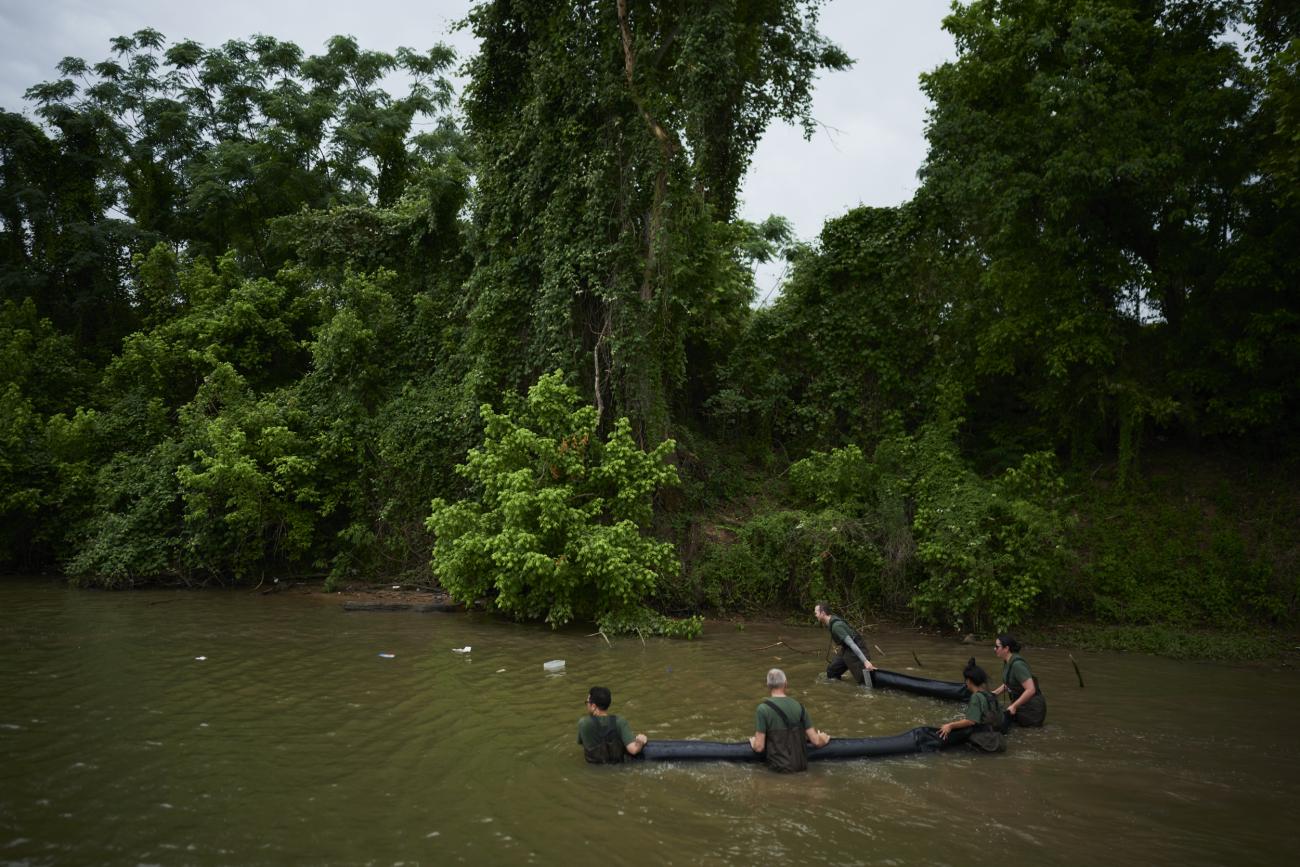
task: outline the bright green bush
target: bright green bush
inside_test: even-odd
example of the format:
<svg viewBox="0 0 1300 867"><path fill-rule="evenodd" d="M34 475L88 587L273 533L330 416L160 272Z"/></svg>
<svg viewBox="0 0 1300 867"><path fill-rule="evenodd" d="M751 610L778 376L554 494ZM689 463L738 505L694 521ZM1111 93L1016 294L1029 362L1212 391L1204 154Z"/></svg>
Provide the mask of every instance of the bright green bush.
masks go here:
<svg viewBox="0 0 1300 867"><path fill-rule="evenodd" d="M667 440L648 453L634 443L628 420L619 419L603 443L597 436L598 416L556 372L541 378L514 412L498 414L485 404L480 410L485 429L482 446L472 449L458 471L476 485L477 496L455 502L434 499L427 526L437 536L432 557L433 572L452 596L467 601L488 596L495 607L520 619L542 619L556 627L576 618L594 620L633 614L655 589L657 576L676 568L672 545L646 537L656 488L677 482L677 470L666 462L675 445Z"/></svg>

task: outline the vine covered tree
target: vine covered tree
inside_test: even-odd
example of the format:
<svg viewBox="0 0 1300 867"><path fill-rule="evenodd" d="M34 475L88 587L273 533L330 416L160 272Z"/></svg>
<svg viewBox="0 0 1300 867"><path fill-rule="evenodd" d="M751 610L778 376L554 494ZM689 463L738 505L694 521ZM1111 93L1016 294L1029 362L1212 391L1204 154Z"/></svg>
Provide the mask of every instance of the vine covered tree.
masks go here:
<svg viewBox="0 0 1300 867"><path fill-rule="evenodd" d="M481 156L477 216L484 253L470 285L470 340L485 391L521 386L552 367L581 372L601 418L626 413L645 442L662 439L699 354L736 333L752 295L752 279L739 260L740 234L732 224L740 180L764 129L776 117L811 127L811 87L819 70L845 68L850 60L816 30L819 0L774 0L693 4L652 0L554 0L526 3L496 0L476 5L467 22L481 41L480 53L467 64L471 77L465 102L468 131Z"/></svg>

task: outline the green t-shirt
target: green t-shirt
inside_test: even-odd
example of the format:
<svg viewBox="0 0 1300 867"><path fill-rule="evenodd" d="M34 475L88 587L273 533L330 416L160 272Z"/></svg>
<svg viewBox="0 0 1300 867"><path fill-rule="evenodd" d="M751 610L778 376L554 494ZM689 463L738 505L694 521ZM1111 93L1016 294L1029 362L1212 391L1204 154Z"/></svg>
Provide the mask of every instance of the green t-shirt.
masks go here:
<svg viewBox="0 0 1300 867"><path fill-rule="evenodd" d="M991 710L996 713L998 708L997 698L987 691L977 691L972 696L965 713L965 718L977 724L983 724L986 710Z"/></svg>
<svg viewBox="0 0 1300 867"><path fill-rule="evenodd" d="M765 703L760 703L757 707L756 712L755 731L764 733L789 728L795 728L802 731L812 727L811 721L802 705L791 697L781 696L768 699L781 709L793 725L789 726L783 721L778 713Z"/></svg>
<svg viewBox="0 0 1300 867"><path fill-rule="evenodd" d="M1004 665L1003 672L1003 682L1016 693L1023 691L1022 683L1032 677L1030 668L1025 660L1017 655L1013 655Z"/></svg>
<svg viewBox="0 0 1300 867"><path fill-rule="evenodd" d="M831 621L830 630L832 641L837 644L844 644L845 638L853 638L853 631L845 620L837 618Z"/></svg>
<svg viewBox="0 0 1300 867"><path fill-rule="evenodd" d="M625 747L635 739L629 723L624 719L615 715L607 715L603 717L588 715L581 718L578 723L578 741L586 749L595 749L603 743L603 733L611 724L616 725L619 736Z"/></svg>

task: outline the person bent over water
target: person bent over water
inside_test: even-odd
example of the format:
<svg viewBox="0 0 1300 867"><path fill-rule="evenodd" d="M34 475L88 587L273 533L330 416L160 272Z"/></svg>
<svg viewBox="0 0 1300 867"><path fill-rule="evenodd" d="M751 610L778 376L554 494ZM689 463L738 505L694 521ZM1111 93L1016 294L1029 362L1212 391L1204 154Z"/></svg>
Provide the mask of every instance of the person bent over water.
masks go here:
<svg viewBox="0 0 1300 867"><path fill-rule="evenodd" d="M839 679L846 670L850 671L858 684L865 686L866 672L875 670L875 666L870 662L865 646L865 642L859 633L853 630L846 621L832 613L824 602L815 604L814 615L821 624L829 628L834 649L834 658L829 661L826 673L829 679Z"/></svg>
<svg viewBox="0 0 1300 867"><path fill-rule="evenodd" d="M963 719L947 723L939 727L938 735L950 745L969 743L987 752L1000 752L1005 750L1005 739L1001 731L1002 718L997 699L987 688L988 675L972 656L963 672L966 685L972 694Z"/></svg>
<svg viewBox="0 0 1300 867"><path fill-rule="evenodd" d="M648 740L645 734L639 733L634 736L627 721L617 716L607 713L612 697L609 689L601 686L592 686L586 700L588 715L580 719L578 725L578 741L583 747L586 761L590 763L618 763L639 753Z"/></svg>
<svg viewBox="0 0 1300 867"><path fill-rule="evenodd" d="M1012 721L1021 726L1041 726L1045 723L1046 709L1045 698L1026 661L1018 655L1021 647L1020 643L1010 634L1001 634L995 640L994 649L996 654L1004 663L1002 676L1003 684L992 691L995 696L1007 691L1011 698L1003 725L1004 731Z"/></svg>
<svg viewBox="0 0 1300 867"><path fill-rule="evenodd" d="M755 734L750 738L751 748L757 753L763 753L767 765L775 771L790 772L806 770L808 765L806 746L810 741L815 748L825 746L830 740L830 736L814 728L803 706L785 694L786 676L782 670L773 668L767 672L766 683L771 697L759 704L756 710Z"/></svg>

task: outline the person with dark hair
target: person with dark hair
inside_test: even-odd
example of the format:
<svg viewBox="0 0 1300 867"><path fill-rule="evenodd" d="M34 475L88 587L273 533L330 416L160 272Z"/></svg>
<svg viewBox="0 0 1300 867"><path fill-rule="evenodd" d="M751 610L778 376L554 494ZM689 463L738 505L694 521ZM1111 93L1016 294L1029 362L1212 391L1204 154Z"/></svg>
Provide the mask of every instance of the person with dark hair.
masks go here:
<svg viewBox="0 0 1300 867"><path fill-rule="evenodd" d="M1000 752L1005 750L1005 739L1001 731L1002 715L996 698L987 688L988 675L972 656L963 672L966 685L972 694L963 718L940 726L938 736L952 745L967 743L987 752Z"/></svg>
<svg viewBox="0 0 1300 867"><path fill-rule="evenodd" d="M1002 684L992 691L995 696L1008 692L1011 700L1007 708L1003 725L1004 731L1013 721L1019 726L1041 726L1045 723L1046 709L1045 698L1036 678L1032 673L1028 664L1019 654L1022 645L1010 634L1001 634L995 640L994 649L996 654L1003 662Z"/></svg>
<svg viewBox="0 0 1300 867"><path fill-rule="evenodd" d="M856 682L861 685L868 685L866 673L875 669L866 650L866 644L861 635L851 628L847 622L832 613L826 603L818 602L814 608L814 615L820 624L829 627L834 657L829 660L826 672L828 679L839 679L846 670L851 672Z"/></svg>
<svg viewBox="0 0 1300 867"><path fill-rule="evenodd" d="M773 668L767 673L766 682L771 697L758 705L756 710L755 733L749 740L754 752L763 754L767 766L779 772L794 772L807 770L807 744L811 743L815 749L829 744L830 736L813 727L805 709L799 702L785 694L786 676L782 670Z"/></svg>
<svg viewBox="0 0 1300 867"><path fill-rule="evenodd" d="M602 686L592 686L586 699L587 715L580 719L578 725L578 741L583 747L586 761L590 763L618 763L639 753L649 739L645 734L639 733L634 736L627 721L615 715L608 714L608 709L612 701L611 690Z"/></svg>

